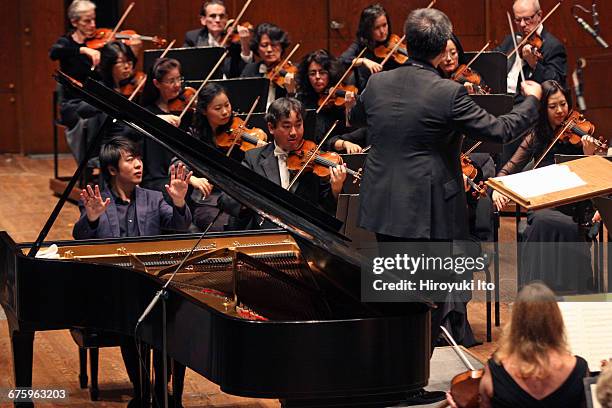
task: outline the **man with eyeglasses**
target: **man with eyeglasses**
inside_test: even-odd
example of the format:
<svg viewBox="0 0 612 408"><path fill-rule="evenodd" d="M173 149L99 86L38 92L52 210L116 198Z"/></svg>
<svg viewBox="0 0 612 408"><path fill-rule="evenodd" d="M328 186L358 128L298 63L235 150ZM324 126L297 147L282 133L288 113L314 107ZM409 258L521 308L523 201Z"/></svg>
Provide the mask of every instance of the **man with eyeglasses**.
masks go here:
<svg viewBox="0 0 612 408"><path fill-rule="evenodd" d="M222 0L209 0L203 2L200 11L200 21L203 27L186 32L183 47L197 47L220 46L226 33L225 29L228 22L228 18L226 6ZM246 27L238 25L236 29L239 35L240 40L240 44L231 44L229 49L230 53L224 64L222 69L225 76L230 78L239 76L245 65L253 61L253 54L250 49L251 31Z"/></svg>
<svg viewBox="0 0 612 408"><path fill-rule="evenodd" d="M519 59L514 53L507 61L507 93L515 95L515 103L521 102L524 98L520 91L522 79L520 73L522 67L525 79L541 83L547 80L555 80L564 86L566 85L567 57L565 48L562 43L541 25L543 14L538 0L514 0L513 9L516 39L517 45L538 26L536 33L544 40L541 49L535 50L528 43L523 49ZM500 159L501 164L506 163L519 146L521 141L520 137L517 141L504 145ZM496 50L508 55L514 50L514 43L510 34L508 35Z"/></svg>

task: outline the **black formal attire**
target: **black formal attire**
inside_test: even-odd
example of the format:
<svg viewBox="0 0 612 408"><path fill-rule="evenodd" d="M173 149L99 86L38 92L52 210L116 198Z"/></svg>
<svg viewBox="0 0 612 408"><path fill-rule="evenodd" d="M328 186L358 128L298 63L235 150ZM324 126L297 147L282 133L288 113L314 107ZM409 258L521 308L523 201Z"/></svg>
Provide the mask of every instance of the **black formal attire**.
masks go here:
<svg viewBox="0 0 612 408"><path fill-rule="evenodd" d="M579 225L585 202L555 208L527 212L527 226L522 234L520 268L518 278L519 288L535 280L542 280L557 293L567 293L584 292L592 289L592 274L589 244L585 240L585 232ZM508 163L499 171L498 177L521 172L532 159L537 160L547 147L547 143L537 139L535 133L531 133L526 136L517 150ZM554 154L578 155L583 154L582 148L567 142L558 141L544 158L539 166L541 167L554 164Z"/></svg>
<svg viewBox="0 0 612 408"><path fill-rule="evenodd" d="M491 373L493 385L493 395L491 399L491 406L495 408L512 408L516 407L529 408L555 408L559 407L578 408L585 406L585 394L584 390L583 379L589 375L588 363L581 357L576 356L576 364L568 377L562 385L550 394L541 400L537 400L521 387L516 382L505 369L502 364L496 363L493 359L489 359L487 363Z"/></svg>
<svg viewBox="0 0 612 408"><path fill-rule="evenodd" d="M338 58L346 68L350 66L352 62L359 54L365 46L356 39ZM371 75L370 69L362 65L354 69L355 84L359 90L364 89ZM376 56L373 50L367 48L362 57L367 58L380 64L384 59ZM383 67L383 71L391 70L401 66L392 58L390 58Z"/></svg>
<svg viewBox="0 0 612 408"><path fill-rule="evenodd" d="M409 65L372 76L351 112L350 121L353 125L367 125L372 147L366 160L361 187L361 202L359 225L370 231L395 237L425 240L444 240L463 239L467 237L467 225L466 200L459 157L462 138L461 134L469 135L473 139L500 143L525 132L534 124L538 116L538 99L532 96L527 98L510 113L496 118L474 103L462 85L442 78L434 67L427 62L413 61Z"/></svg>
<svg viewBox="0 0 612 408"><path fill-rule="evenodd" d="M239 77L246 64L241 57L241 47L239 43L237 44L231 44L228 48L229 54L223 62L222 69L223 74L228 78L232 78ZM209 34L207 28L203 27L204 28L191 30L186 32L183 47L204 47L213 46L209 41Z"/></svg>
<svg viewBox="0 0 612 408"><path fill-rule="evenodd" d="M565 48L563 44L547 30L543 29L541 35L543 42L540 51L543 57L536 65L535 69L532 69L529 64L523 61L523 71L526 80L531 80L541 83L547 80L554 80L558 82L563 86L566 86L567 64L567 56ZM522 140L518 139L512 143L504 145L499 164L502 165L508 161ZM508 55L514 50L514 43L510 34L504 38L502 43L494 50L502 52ZM521 87L522 78L519 73L516 91L516 102L522 101L523 97L520 91ZM516 58L516 52L507 61L507 68L509 73L515 62ZM517 44L522 40L522 36L517 36Z"/></svg>
<svg viewBox="0 0 612 408"><path fill-rule="evenodd" d="M268 67L267 67L262 60L257 62L253 62L246 64L239 77L264 77L268 71ZM273 83L274 89L274 99L268 101L268 105L274 100L279 98L288 96L287 91L283 88Z"/></svg>
<svg viewBox="0 0 612 408"><path fill-rule="evenodd" d="M168 170L174 156L174 154L157 142L148 137L144 137L142 141L143 167L143 179L141 185L142 187L162 192L166 198L165 186L169 181L169 175ZM169 113L165 112L154 104L144 108L156 115L164 115Z"/></svg>
<svg viewBox="0 0 612 408"><path fill-rule="evenodd" d="M336 201L329 183L311 172L304 172L290 189L292 193L334 215L336 210ZM270 143L265 146L249 150L245 154L242 164L258 174L278 185L282 185L278 161L275 152L275 143ZM233 219L230 223L233 229L247 229L276 228L276 225L267 220L261 223L262 219L241 207L241 203L222 193L219 202L224 211L232 215ZM294 171L289 171L291 180L295 175Z"/></svg>

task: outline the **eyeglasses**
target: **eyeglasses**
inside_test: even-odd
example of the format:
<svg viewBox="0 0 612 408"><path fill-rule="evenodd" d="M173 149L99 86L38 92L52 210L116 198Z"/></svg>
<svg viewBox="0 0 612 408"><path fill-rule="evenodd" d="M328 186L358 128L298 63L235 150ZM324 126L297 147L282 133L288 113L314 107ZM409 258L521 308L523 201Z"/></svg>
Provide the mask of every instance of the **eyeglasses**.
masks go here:
<svg viewBox="0 0 612 408"><path fill-rule="evenodd" d="M181 76L181 77L169 79L161 81L159 82L169 85L178 84L182 84L183 80L184 82L184 77Z"/></svg>
<svg viewBox="0 0 612 408"><path fill-rule="evenodd" d="M540 11L537 11L537 12L530 16L517 18L515 16L514 21L517 25L520 25L523 20L527 25L533 22L536 16L540 14Z"/></svg>
<svg viewBox="0 0 612 408"><path fill-rule="evenodd" d="M323 70L314 70L308 71L308 76L311 77L316 77L317 75L322 76L328 75L330 73L326 70L322 69Z"/></svg>

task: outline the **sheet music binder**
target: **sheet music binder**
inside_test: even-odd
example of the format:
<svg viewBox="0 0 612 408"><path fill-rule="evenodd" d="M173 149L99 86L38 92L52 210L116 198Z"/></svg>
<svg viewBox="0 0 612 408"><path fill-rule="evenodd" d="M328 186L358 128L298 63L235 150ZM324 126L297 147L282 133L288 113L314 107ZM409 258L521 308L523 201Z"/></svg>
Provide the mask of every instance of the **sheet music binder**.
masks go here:
<svg viewBox="0 0 612 408"><path fill-rule="evenodd" d="M232 105L233 110L241 113L245 113L249 111L253 103L258 96L261 98L256 106L255 112L266 112L266 103L268 98L269 82L268 78L256 77L249 78L218 79L210 82L217 83L225 88ZM190 86L197 89L201 86L203 79L199 78L196 80L185 81L185 86Z"/></svg>
<svg viewBox="0 0 612 408"><path fill-rule="evenodd" d="M203 80L213 68L225 50L220 47L198 47L196 48L171 48L165 57L177 59L181 64L181 72L185 80ZM149 73L154 63L165 50L157 49L155 50L144 50L143 67L145 73ZM222 78L222 69L217 69L211 79L218 79Z"/></svg>

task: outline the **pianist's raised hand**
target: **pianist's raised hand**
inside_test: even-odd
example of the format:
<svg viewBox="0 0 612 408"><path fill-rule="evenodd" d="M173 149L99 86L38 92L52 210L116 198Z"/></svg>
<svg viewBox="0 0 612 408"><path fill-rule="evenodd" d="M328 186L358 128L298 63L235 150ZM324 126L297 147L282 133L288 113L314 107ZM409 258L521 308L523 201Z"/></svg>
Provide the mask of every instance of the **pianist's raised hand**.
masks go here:
<svg viewBox="0 0 612 408"><path fill-rule="evenodd" d="M193 173L194 172L187 172L186 167L182 164L177 166L171 165L170 168L170 182L164 186L175 207L182 208L185 206L185 198L188 188L190 179Z"/></svg>

